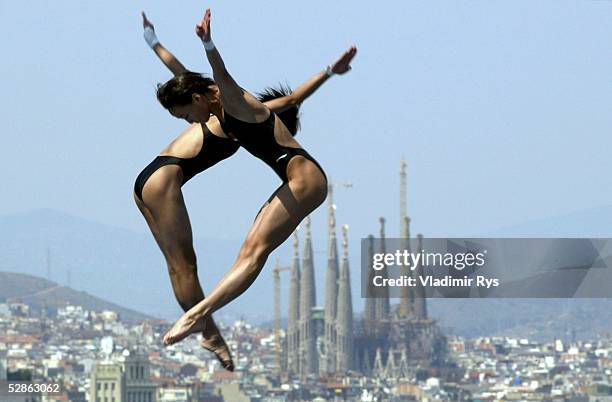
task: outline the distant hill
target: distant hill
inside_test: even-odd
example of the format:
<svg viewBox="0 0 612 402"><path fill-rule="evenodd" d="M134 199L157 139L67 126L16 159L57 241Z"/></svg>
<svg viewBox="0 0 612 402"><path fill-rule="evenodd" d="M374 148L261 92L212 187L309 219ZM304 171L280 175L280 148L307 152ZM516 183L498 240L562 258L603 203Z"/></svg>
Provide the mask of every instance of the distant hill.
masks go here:
<svg viewBox="0 0 612 402"><path fill-rule="evenodd" d="M167 319L176 319L182 311L175 300L170 283L165 262L151 234L135 232L91 221L54 210L36 210L28 212L0 217L0 271L21 273L44 278L88 293L122 306L151 315ZM207 290L217 282L233 260L237 247L232 241L207 240L196 245L200 264L200 279Z"/></svg>
<svg viewBox="0 0 612 402"><path fill-rule="evenodd" d="M11 272L43 277L85 292L76 294L94 295L99 298L153 316L171 320L176 319L181 312L174 298L163 258L151 235L147 233L139 233L90 221L53 210L37 210L29 212L0 217L0 271ZM539 299L535 300L488 300L436 299L428 302L430 315L439 320L442 326L452 329L454 333L471 336L520 333L526 336L548 338L563 335L575 329L578 337L589 337L612 329L612 301ZM525 223L502 229L481 236L569 237L573 236L596 237L612 237L612 206L605 206ZM279 254L284 265L291 260L290 247L285 247L269 258L268 264L252 287L235 301L215 314L215 318L227 321L242 317L253 324L273 319L273 284L271 267ZM209 292L232 264L242 239L201 238L194 241L199 263L199 276L205 292ZM318 304L323 305L327 242L314 238ZM351 246L350 255L354 310L358 314L363 310L364 300L360 298L360 251L358 246ZM288 272L282 278L282 312L285 316L288 291ZM10 286L2 279L0 285L1 292L11 292Z"/></svg>
<svg viewBox="0 0 612 402"><path fill-rule="evenodd" d="M479 336L485 334L494 334L510 336L522 336L534 339L567 338L592 339L600 335L612 332L612 300L608 299L435 299L428 302L430 315L439 320L441 324L457 334L468 336ZM612 238L612 206L607 205L571 212L566 214L539 219L517 224L479 235L481 237L557 237Z"/></svg>
<svg viewBox="0 0 612 402"><path fill-rule="evenodd" d="M475 337L487 335L512 336L538 340L563 339L594 339L606 334L612 334L612 300L604 299L430 299L428 303L429 314L437 320L446 330L445 332L468 337Z"/></svg>
<svg viewBox="0 0 612 402"><path fill-rule="evenodd" d="M554 237L558 238L567 237L581 237L592 238L597 237L608 238L612 238L612 205L605 205L571 212L566 214L538 219L498 229L484 235L490 237Z"/></svg>
<svg viewBox="0 0 612 402"><path fill-rule="evenodd" d="M49 279L60 284L83 291L122 306L154 316L174 321L183 313L174 297L163 256L150 233L141 233L96 222L53 210L42 209L0 217L0 271L21 273ZM215 313L215 318L228 322L242 317L251 322L259 322L273 317L272 300L273 288L271 266L282 252L275 252L268 261L268 265L251 288L228 306ZM234 262L242 239L220 239L223 235L220 228L220 238L194 238L194 245L198 258L198 275L204 291L208 294ZM317 280L322 286L324 265L318 264ZM327 247L322 241L315 244L320 247ZM288 253L283 261L291 261ZM288 296L283 288L283 300ZM147 229L143 219L143 231ZM288 274L282 280L288 282Z"/></svg>
<svg viewBox="0 0 612 402"><path fill-rule="evenodd" d="M44 308L51 312L56 312L58 308L68 304L81 306L85 309L95 311L112 310L118 312L122 321L135 323L144 320L155 319L150 316L134 311L106 301L85 292L76 291L45 279L23 274L4 272L0 272L0 302L20 302L29 305L33 311L40 312Z"/></svg>

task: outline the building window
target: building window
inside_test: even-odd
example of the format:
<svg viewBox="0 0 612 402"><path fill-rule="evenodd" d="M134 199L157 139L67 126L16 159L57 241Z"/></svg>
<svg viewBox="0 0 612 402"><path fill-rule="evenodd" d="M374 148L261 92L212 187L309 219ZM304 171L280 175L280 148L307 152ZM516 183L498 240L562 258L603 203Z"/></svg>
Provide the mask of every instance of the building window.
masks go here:
<svg viewBox="0 0 612 402"><path fill-rule="evenodd" d="M101 383L98 382L96 385L97 392L98 391L102 390L101 389Z"/></svg>
<svg viewBox="0 0 612 402"><path fill-rule="evenodd" d="M108 384L106 381L104 384L104 389L105 391L108 390Z"/></svg>
<svg viewBox="0 0 612 402"><path fill-rule="evenodd" d="M115 389L115 383L113 383L115 382L111 383L111 390L114 391Z"/></svg>

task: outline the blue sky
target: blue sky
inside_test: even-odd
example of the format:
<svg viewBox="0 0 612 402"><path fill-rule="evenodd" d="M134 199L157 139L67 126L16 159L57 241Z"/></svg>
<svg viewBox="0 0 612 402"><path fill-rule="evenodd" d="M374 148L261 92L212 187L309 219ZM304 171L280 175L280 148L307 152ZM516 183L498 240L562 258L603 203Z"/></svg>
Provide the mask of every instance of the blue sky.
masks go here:
<svg viewBox="0 0 612 402"><path fill-rule="evenodd" d="M154 23L160 40L192 70L207 72L209 68L193 28L207 6L213 9L213 37L231 73L242 86L253 91L280 81L295 86L333 60L352 43L360 48L351 74L334 78L303 105L302 129L297 138L334 179L353 182L353 189L337 189L338 222L350 224L352 242L378 230L378 216L387 216L389 235L398 233L398 170L401 156L408 162L408 209L414 229L428 236L467 236L530 220L612 203L611 75L612 1L415 1L379 3L355 1L263 2L201 1L163 2L53 2L48 1L0 2L0 30L3 40L1 113L3 124L3 188L0 215L50 207L96 221L144 232L148 231L132 200L131 191L136 174L186 126L172 117L154 100L155 84L171 77L144 42L139 12L143 8ZM279 183L273 171L242 150L238 155L192 180L184 189L196 236L243 238L260 206ZM325 233L325 207L313 214L313 230Z"/></svg>

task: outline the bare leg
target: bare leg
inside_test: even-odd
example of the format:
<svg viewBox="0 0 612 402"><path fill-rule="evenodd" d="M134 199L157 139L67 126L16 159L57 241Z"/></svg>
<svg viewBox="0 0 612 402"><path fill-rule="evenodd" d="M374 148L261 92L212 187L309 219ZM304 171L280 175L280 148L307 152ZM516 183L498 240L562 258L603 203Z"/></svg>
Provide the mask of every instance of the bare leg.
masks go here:
<svg viewBox="0 0 612 402"><path fill-rule="evenodd" d="M181 169L175 165L168 165L157 170L149 179L143 189L143 201L134 196L137 205L150 228L166 260L175 297L183 309L187 311L205 297L198 279L196 257L193 247L191 226L180 188L181 182ZM212 317L207 317L197 324L197 331L203 334L202 346L214 353L226 369L233 371L233 364L229 350L218 329Z"/></svg>
<svg viewBox="0 0 612 402"><path fill-rule="evenodd" d="M287 239L300 222L304 218L323 202L326 196L327 186L325 178L315 164L298 155L291 160L288 167L289 182L284 184L275 192L275 196L262 209L258 215L241 249L236 261L230 270L222 279L208 297L200 302L181 317L164 337L164 343L169 344L175 343L197 330L197 321L211 314L243 293L254 281L261 271L270 253Z"/></svg>

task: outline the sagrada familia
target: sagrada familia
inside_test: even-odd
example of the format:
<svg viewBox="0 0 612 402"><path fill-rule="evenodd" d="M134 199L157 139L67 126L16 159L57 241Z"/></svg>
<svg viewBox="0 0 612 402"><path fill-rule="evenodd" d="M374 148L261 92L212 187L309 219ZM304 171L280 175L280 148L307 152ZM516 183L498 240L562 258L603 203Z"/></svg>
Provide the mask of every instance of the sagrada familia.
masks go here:
<svg viewBox="0 0 612 402"><path fill-rule="evenodd" d="M333 185L330 184L328 195L328 254L325 281L325 293L324 306L316 306L315 272L309 219L305 220L305 233L302 259L299 255L297 231L294 237L290 284L287 329L283 351L283 371L286 375L304 378L310 375L328 375L358 372L366 375L403 378L414 376L417 370L444 365L446 341L435 321L428 317L426 301L423 288L403 288L399 304L392 306L388 294L375 298L366 298L364 315L359 319L354 316L353 312L348 253L348 226L343 226L342 256L339 258L336 233L335 206L333 202ZM410 220L406 213L406 165L402 159L400 170L400 237L409 247L410 231ZM369 253L384 252L385 220L380 218L380 228L381 250L373 250L373 238L371 235ZM419 245L423 236L417 235Z"/></svg>

